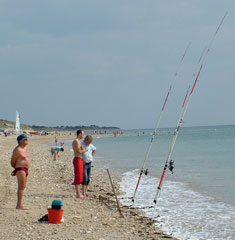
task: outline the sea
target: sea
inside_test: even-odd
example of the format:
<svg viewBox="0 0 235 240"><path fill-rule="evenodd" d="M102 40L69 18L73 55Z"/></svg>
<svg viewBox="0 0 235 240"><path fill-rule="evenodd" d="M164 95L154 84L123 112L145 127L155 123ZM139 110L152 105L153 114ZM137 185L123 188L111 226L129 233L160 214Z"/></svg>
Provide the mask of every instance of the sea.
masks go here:
<svg viewBox="0 0 235 240"><path fill-rule="evenodd" d="M157 134L153 140L151 149L145 167L148 171L147 175L143 174L134 200L134 206L142 209L145 215L155 220L156 225L166 233L182 240L210 240L235 239L235 126L207 126L203 127L181 127L171 159L174 161L173 175L169 169L166 172L160 195L156 204L153 202L170 147L174 131L172 128L159 129ZM153 129L138 129L136 130L123 130L122 134L106 136L106 137L99 136L94 139L93 143L97 148L97 153L94 160L94 164L105 169L109 169L110 173L115 172L121 175L120 187L124 194L118 198L123 205L133 206L132 199L140 173L140 170L143 165L146 153L152 139ZM67 145L72 142L66 142Z"/></svg>

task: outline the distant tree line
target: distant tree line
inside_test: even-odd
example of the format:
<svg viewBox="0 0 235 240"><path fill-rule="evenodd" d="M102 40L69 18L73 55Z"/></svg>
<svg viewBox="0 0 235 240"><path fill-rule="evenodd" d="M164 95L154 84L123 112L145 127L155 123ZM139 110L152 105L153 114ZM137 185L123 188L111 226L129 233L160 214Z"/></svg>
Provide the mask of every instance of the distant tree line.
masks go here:
<svg viewBox="0 0 235 240"><path fill-rule="evenodd" d="M73 131L78 129L91 130L116 130L121 128L111 126L109 127L105 127L107 126L100 127L96 125L84 126L85 125L77 126L58 126L52 127L33 125L29 125L21 124L21 128L24 130L25 129L31 129L35 131L43 131L41 130L50 131ZM16 123L11 121L0 119L0 128L11 127L9 128L14 128Z"/></svg>
<svg viewBox="0 0 235 240"><path fill-rule="evenodd" d="M104 130L111 129L116 130L121 128L111 126L109 127L104 126L102 127L95 125L86 126L82 125L78 126L61 126L51 127L41 126L33 125L31 126L33 130L38 131L44 130L51 131L55 130L62 131L73 131L78 129L91 130Z"/></svg>

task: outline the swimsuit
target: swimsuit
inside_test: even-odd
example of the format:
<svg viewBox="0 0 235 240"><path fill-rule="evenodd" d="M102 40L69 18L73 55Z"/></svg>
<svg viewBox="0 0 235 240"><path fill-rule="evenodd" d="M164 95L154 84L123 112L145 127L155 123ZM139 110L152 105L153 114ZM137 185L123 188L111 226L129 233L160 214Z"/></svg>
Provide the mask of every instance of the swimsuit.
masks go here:
<svg viewBox="0 0 235 240"><path fill-rule="evenodd" d="M17 171L24 171L26 174L27 177L29 173L28 170L28 168L22 167L17 167L16 169L15 167L15 171L14 169L11 174L12 176L16 176Z"/></svg>
<svg viewBox="0 0 235 240"><path fill-rule="evenodd" d="M73 184L76 185L82 184L83 180L84 171L83 168L84 170L83 165L83 159L80 157L74 157L73 161L74 169L74 180Z"/></svg>

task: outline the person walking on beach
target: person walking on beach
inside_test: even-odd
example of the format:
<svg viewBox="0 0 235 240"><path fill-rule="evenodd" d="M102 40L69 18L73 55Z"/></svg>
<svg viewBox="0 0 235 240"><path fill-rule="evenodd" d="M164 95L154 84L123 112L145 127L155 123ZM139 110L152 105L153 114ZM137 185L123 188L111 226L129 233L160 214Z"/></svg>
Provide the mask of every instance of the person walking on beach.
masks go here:
<svg viewBox="0 0 235 240"><path fill-rule="evenodd" d="M56 134L55 136L55 144L57 147L58 143L58 139Z"/></svg>
<svg viewBox="0 0 235 240"><path fill-rule="evenodd" d="M83 180L84 171L83 164L82 154L88 151L88 148L85 148L82 146L80 141L84 138L84 131L80 130L78 130L76 139L73 141L72 145L74 153L73 166L74 164L74 180L73 184L75 185L76 195L77 198L79 198L83 199L84 197L80 192L80 185L82 184Z"/></svg>
<svg viewBox="0 0 235 240"><path fill-rule="evenodd" d="M59 152L62 151L63 153L64 149L64 148L60 146L54 146L56 147L51 147L51 153L53 157L54 155L54 160L58 159L57 158L57 155L59 158Z"/></svg>
<svg viewBox="0 0 235 240"><path fill-rule="evenodd" d="M14 170L11 175L17 177L18 184L17 201L16 209L24 210L28 210L30 209L24 207L22 202L24 189L26 188L28 174L28 170L30 167L30 159L29 155L27 151L28 140L26 135L22 134L17 137L18 144L13 151L13 152L10 163Z"/></svg>
<svg viewBox="0 0 235 240"><path fill-rule="evenodd" d="M82 185L83 195L84 197L88 197L88 195L87 191L88 185L90 181L91 168L91 164L93 161L93 156L94 156L96 152L96 148L95 146L91 144L93 140L93 138L91 135L87 135L82 143L82 145L84 148L88 148L88 151L83 153L82 158L83 156L84 170L84 176Z"/></svg>

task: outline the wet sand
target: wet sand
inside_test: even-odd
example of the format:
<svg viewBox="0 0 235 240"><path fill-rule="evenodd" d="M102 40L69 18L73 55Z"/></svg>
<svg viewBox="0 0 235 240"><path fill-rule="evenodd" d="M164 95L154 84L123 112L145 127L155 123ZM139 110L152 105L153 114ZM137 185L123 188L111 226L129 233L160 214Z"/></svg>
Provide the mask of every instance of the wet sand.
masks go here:
<svg viewBox="0 0 235 240"><path fill-rule="evenodd" d="M28 183L24 193L23 202L24 206L31 208L28 211L16 210L16 196L17 186L16 177L11 176L12 167L10 165L10 159L13 148L17 145L16 136L5 137L0 135L0 162L1 162L0 175L0 239L96 239L100 240L123 239L175 239L168 236L155 226L151 220L143 216L140 211L134 208L122 207L124 218L120 217L115 200L111 185L106 170L98 169L95 164L92 168L92 175L91 182L89 186L89 197L85 199L77 199L75 196L75 190L72 184L73 180L73 164L72 166L73 153L70 149L65 147L65 151L61 153L58 160L53 161L50 151L50 147L46 145L49 141L55 140L53 136L35 136L29 137L29 143L28 150L31 160L31 167L29 172ZM47 207L56 199L63 201L64 216L64 222L60 224L39 223L37 220L47 213ZM118 176L111 172L115 188L118 194ZM71 136L67 136L67 138L73 138ZM66 138L65 136L60 137Z"/></svg>

